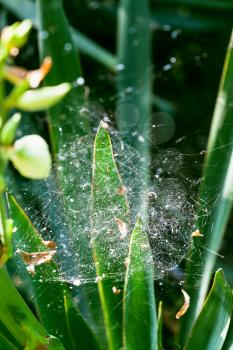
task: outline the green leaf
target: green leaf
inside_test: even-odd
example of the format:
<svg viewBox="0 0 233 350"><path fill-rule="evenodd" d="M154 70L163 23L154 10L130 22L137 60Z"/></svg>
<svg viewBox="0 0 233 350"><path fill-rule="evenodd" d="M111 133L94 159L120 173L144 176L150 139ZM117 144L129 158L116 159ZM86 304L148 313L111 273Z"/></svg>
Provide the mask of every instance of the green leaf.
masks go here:
<svg viewBox="0 0 233 350"><path fill-rule="evenodd" d="M128 265L126 273L123 302L123 308L124 312L123 321L123 349L126 350L145 350L143 349L153 350L157 349L157 327L156 310L154 294L154 276L153 261L147 235L143 229L143 224L139 218L131 235L131 239L128 260Z"/></svg>
<svg viewBox="0 0 233 350"><path fill-rule="evenodd" d="M84 334L88 328L80 316L79 319L79 326L74 333L71 334L66 322L67 318L67 308L64 304L64 296L69 294L68 286L64 283L61 282L61 280L58 269L54 262L52 262L36 266L36 272L35 276L29 275L24 266L21 266L20 275L25 281L29 279L32 286L34 298L33 299L39 316L46 328L50 334L59 334L67 349L74 349L72 337L78 337L78 334ZM10 212L17 230L14 235L14 239L17 249L21 249L27 252L36 252L47 251L48 249L43 242L39 234L26 215L12 196L9 196ZM91 333L89 330L89 343L91 340Z"/></svg>
<svg viewBox="0 0 233 350"><path fill-rule="evenodd" d="M223 273L221 269L216 272L212 288L198 317L188 338L184 349L187 350L205 349L206 350L221 350L226 336L230 321L233 303L233 297L232 293L231 288L225 279Z"/></svg>
<svg viewBox="0 0 233 350"><path fill-rule="evenodd" d="M45 346L48 342L47 338L48 334L39 322L35 317L20 295L15 288L5 268L0 268L0 299L1 307L0 320L15 338L19 344L23 346L27 346L27 344L31 344L31 349L33 349L37 346L41 345L43 350L43 345Z"/></svg>
<svg viewBox="0 0 233 350"><path fill-rule="evenodd" d="M199 218L197 224L198 228L205 237L194 237L186 270L186 289L192 300L189 312L182 320L181 343L183 343L186 336L197 316L206 295L213 268L216 260L217 252L219 251L223 237L231 211L233 199L233 146L232 142L233 136L233 128L228 126L233 124L233 110L231 106L233 98L233 86L232 82L233 70L233 34L232 34L228 48L217 98L209 139L204 167L204 177L200 189L198 202L202 203L199 207ZM208 215L204 214L206 209L206 202L211 209ZM222 166L217 166L220 160Z"/></svg>
<svg viewBox="0 0 233 350"><path fill-rule="evenodd" d="M120 194L120 190L123 185L118 172L115 162L110 138L106 129L100 125L95 139L94 148L93 171L92 197L91 214L91 223L92 243L100 297L102 310L104 318L109 350L119 350L122 345L122 341L121 337L122 331L122 307L122 297L121 293L125 270L125 260L127 256L128 244L128 236L127 232L129 228L128 205L125 195Z"/></svg>

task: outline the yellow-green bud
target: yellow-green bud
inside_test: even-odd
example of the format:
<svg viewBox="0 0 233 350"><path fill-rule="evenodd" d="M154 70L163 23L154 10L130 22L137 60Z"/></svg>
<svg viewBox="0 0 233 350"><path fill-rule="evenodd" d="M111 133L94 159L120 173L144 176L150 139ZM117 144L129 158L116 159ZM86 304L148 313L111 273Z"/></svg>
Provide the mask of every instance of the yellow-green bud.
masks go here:
<svg viewBox="0 0 233 350"><path fill-rule="evenodd" d="M2 129L0 137L1 139L1 143L4 145L10 145L13 141L15 137L18 126L21 119L21 114L19 113L15 113L11 118L7 120Z"/></svg>
<svg viewBox="0 0 233 350"><path fill-rule="evenodd" d="M22 176L33 179L42 179L48 177L51 169L51 157L48 146L44 139L38 135L29 135L21 138L16 141L14 145L14 151L11 153L10 158L14 166L19 172Z"/></svg>
<svg viewBox="0 0 233 350"><path fill-rule="evenodd" d="M1 39L2 44L9 50L13 48L19 48L23 46L26 42L28 38L28 36L32 27L32 21L28 19L21 22L17 22L10 26L3 29Z"/></svg>
<svg viewBox="0 0 233 350"><path fill-rule="evenodd" d="M72 86L68 83L63 83L58 85L49 87L40 88L36 90L29 90L22 94L18 99L15 106L22 110L31 112L50 108L51 107L57 103L70 91L71 87Z"/></svg>

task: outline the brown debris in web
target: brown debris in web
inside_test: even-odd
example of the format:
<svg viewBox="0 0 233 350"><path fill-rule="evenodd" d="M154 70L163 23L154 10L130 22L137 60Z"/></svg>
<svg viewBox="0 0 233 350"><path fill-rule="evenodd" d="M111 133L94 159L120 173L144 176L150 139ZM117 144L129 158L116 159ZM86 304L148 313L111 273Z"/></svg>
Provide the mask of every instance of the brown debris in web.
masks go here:
<svg viewBox="0 0 233 350"><path fill-rule="evenodd" d="M202 237L205 235L201 234L201 233L199 229L196 229L196 230L192 232L191 237Z"/></svg>
<svg viewBox="0 0 233 350"><path fill-rule="evenodd" d="M33 275L35 274L35 267L44 263L49 263L53 257L56 253L56 250L47 251L39 252L28 253L24 251L20 250L17 250L16 253L20 254L24 262L27 266L27 268L26 266L28 272Z"/></svg>
<svg viewBox="0 0 233 350"><path fill-rule="evenodd" d="M181 292L182 291L184 298L184 303L180 309L176 314L176 319L180 319L180 317L182 317L187 311L189 307L190 303L190 298L186 291L185 292L182 288Z"/></svg>
<svg viewBox="0 0 233 350"><path fill-rule="evenodd" d="M112 291L115 295L119 295L121 293L121 289L118 288L114 286L112 287Z"/></svg>
<svg viewBox="0 0 233 350"><path fill-rule="evenodd" d="M114 219L116 220L119 230L121 234L120 239L124 239L127 236L128 232L127 226L125 222L122 220L118 218Z"/></svg>
<svg viewBox="0 0 233 350"><path fill-rule="evenodd" d="M47 248L52 249L56 249L56 243L54 241L50 240L42 240L43 246L44 244Z"/></svg>
<svg viewBox="0 0 233 350"><path fill-rule="evenodd" d="M126 187L122 185L117 191L118 196L119 195L123 195L127 194L128 191Z"/></svg>

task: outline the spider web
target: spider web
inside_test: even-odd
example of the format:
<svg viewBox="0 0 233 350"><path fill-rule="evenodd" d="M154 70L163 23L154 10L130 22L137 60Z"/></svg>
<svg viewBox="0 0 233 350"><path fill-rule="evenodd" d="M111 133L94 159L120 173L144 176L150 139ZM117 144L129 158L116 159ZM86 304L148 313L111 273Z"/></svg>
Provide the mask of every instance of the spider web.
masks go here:
<svg viewBox="0 0 233 350"><path fill-rule="evenodd" d="M128 237L122 241L115 235L112 241L112 250L110 241L105 255L109 261L109 269L104 276L97 276L93 258L93 242L100 232L90 227L90 209L92 174L92 165L94 134L82 137L75 137L67 143L63 144L58 155L59 165L53 172L50 178L33 184L28 182L23 191L23 196L28 204L24 208L30 219L44 239L53 239L56 243L58 249L54 259L59 267L59 280L65 282L76 285L96 282L101 278L112 278L116 280L123 280L125 272L125 267L117 271L113 277L111 272L113 261L124 262L127 258L129 237L143 202L146 206L145 225L151 248L155 273L155 279L160 279L168 272L176 269L181 261L187 256L192 241L191 234L195 229L196 216L193 195L196 185L194 180L183 175L184 157L180 151L174 148L164 149L156 148L156 153L151 163L151 179L146 186L142 185L142 175L144 168L148 165L139 152L123 140L129 136L118 133L114 128L109 128L115 160L127 193L131 215ZM109 212L113 218L117 218L119 207L108 202L103 210L98 214L101 219L97 226L106 231L116 224L109 223ZM25 250L25 246L19 241L14 248ZM20 276L20 269L25 268L21 263L17 267ZM111 199L111 195L106 187L107 194ZM56 177L60 173L60 182ZM46 276L41 277L46 280ZM16 228L20 231L21 227ZM62 186L65 190L61 190Z"/></svg>

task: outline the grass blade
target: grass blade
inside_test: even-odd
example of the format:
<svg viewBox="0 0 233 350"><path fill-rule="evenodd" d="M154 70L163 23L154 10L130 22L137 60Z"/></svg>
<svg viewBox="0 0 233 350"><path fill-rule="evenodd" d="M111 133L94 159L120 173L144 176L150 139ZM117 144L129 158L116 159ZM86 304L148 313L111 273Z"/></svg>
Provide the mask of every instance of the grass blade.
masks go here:
<svg viewBox="0 0 233 350"><path fill-rule="evenodd" d="M196 318L206 295L211 275L216 259L216 253L219 251L232 207L233 195L232 189L233 169L233 147L232 143L233 133L233 111L230 107L233 99L233 87L232 83L233 69L233 34L230 41L225 62L212 123L204 167L204 179L201 185L199 196L199 202L205 204L200 206L199 211L198 227L200 231L205 237L194 237L186 272L187 277L186 284L186 289L191 297L192 303L191 302L189 313L183 318L182 327L180 334L182 343ZM206 202L211 210L208 216L204 215L205 206ZM203 261L203 263L197 266L197 261ZM216 165L221 161L221 167ZM198 281L196 276L199 276Z"/></svg>
<svg viewBox="0 0 233 350"><path fill-rule="evenodd" d="M233 298L231 288L225 279L222 270L218 270L215 275L215 277L212 288L198 317L185 346L185 350L194 350L198 349L213 350L220 350L222 347L226 336L230 321L233 303Z"/></svg>
<svg viewBox="0 0 233 350"><path fill-rule="evenodd" d="M65 312L63 302L64 295L66 288L59 280L59 276L57 268L55 264L52 261L51 263L38 266L38 270L34 276L29 275L24 265L22 265L19 271L26 280L29 279L33 289L34 301L39 316L48 331L52 334L58 333L64 337L70 346L68 333L65 327ZM47 249L43 243L41 237L24 212L17 203L13 196L9 196L10 212L17 230L14 235L14 242L17 249L21 249L27 252L31 252L46 251ZM56 302L54 305L54 297L56 295Z"/></svg>
<svg viewBox="0 0 233 350"><path fill-rule="evenodd" d="M60 281L59 271L55 263L51 262L50 264L44 264L36 267L37 270L35 276L30 276L23 265L20 271L23 278L27 280L29 279L32 286L35 305L39 316L49 333L54 334L59 334L67 349L82 349L77 347L73 347L72 338L76 338L78 334L85 334L88 328L81 316L75 316L75 310L74 305L72 315L79 318L78 327L77 329L73 329L74 333L71 333L66 323L67 317L67 309L65 304L64 306L64 296L69 297L69 291L68 286ZM27 252L35 252L47 250L39 234L26 215L16 202L14 198L10 195L9 199L11 215L18 230L14 235L14 240L17 245L17 248L24 250ZM89 329L89 335L88 340L90 345L93 337L93 335ZM93 349L89 345L88 349ZM72 305L70 299L70 307Z"/></svg>
<svg viewBox="0 0 233 350"><path fill-rule="evenodd" d="M128 261L128 265L126 273L123 302L123 310L124 314L123 319L123 349L126 350L145 350L143 349L153 350L157 349L157 329L156 310L154 294L154 280L153 261L147 236L142 227L142 223L139 218L132 233L131 238Z"/></svg>
<svg viewBox="0 0 233 350"><path fill-rule="evenodd" d="M93 280L94 281L83 285L79 287L79 293L82 293L83 304L88 312L85 312L88 324L91 324L96 333L100 332L98 340L103 342L103 325L99 310L99 304L98 291L94 282L95 276L92 272L87 271L87 265L91 271L94 264L90 244L89 226L89 208L90 186L83 187L83 174L86 170L85 177L85 182L91 181L91 154L85 155L86 161L90 160L90 169L83 169L83 166L76 167L67 150L74 137L86 135L91 131L88 118L79 113L80 108L84 103L84 93L82 87L76 87L68 97L57 106L50 110L50 125L52 140L54 144L55 158L59 169L57 172L60 190L62 194L61 199L67 225L66 235L72 240L74 254L79 257L79 266L75 267L81 278ZM80 65L76 51L73 45L70 30L63 9L61 1L53 0L37 0L39 16L39 34L49 30L50 27L58 29L49 34L48 38L43 39L43 34L40 45L42 56L50 55L53 60L53 75L48 76L46 83L51 84L56 84L60 81L73 81L82 75ZM83 215L77 215L74 218L73 210ZM75 182L70 182L71 174L74 176ZM70 197L73 202L72 206L73 212L70 208ZM70 45L68 52L64 48L68 45ZM84 153L79 155L84 158ZM62 120L59 120L59 116L62 116Z"/></svg>
<svg viewBox="0 0 233 350"><path fill-rule="evenodd" d="M83 34L76 30L72 29L73 38L75 45L79 50L85 54L113 71L117 70L116 69L116 59L113 54L109 52ZM10 0L12 1L4 0L0 0L3 6L14 14L21 19L32 19L34 27L38 27L38 21L36 15L35 6L33 2L29 0Z"/></svg>
<svg viewBox="0 0 233 350"><path fill-rule="evenodd" d="M85 323L81 315L75 307L73 303L72 299L69 294L68 294L64 296L64 302L66 314L66 322L70 335L72 339L72 349L76 350L80 349L80 350L84 349L93 350L99 350L100 348L97 342L89 328ZM79 332L79 334L77 337L77 332Z"/></svg>
<svg viewBox="0 0 233 350"><path fill-rule="evenodd" d="M4 335L0 333L0 348L6 350L19 350L19 347L17 347L11 343L10 342Z"/></svg>
<svg viewBox="0 0 233 350"><path fill-rule="evenodd" d="M54 85L63 82L74 82L77 78L82 76L80 63L72 39L67 20L64 13L61 1L38 0L37 5L39 24L39 34L40 54L42 58L49 56L52 58L53 66L51 72L45 79L46 85ZM67 97L59 104L51 109L49 114L52 145L56 156L63 143L68 142L73 135L87 133L89 130L88 120L84 120L78 113L78 107L83 101L83 87L75 87ZM59 120L60 116L62 116L63 120ZM74 112L73 108L76 107L76 111ZM45 36L43 33L47 33Z"/></svg>
<svg viewBox="0 0 233 350"><path fill-rule="evenodd" d="M133 0L121 0L118 10L118 40L117 45L118 75L118 93L119 97L118 104L117 123L120 130L128 134L129 141L147 158L149 153L149 143L151 104L151 54L150 39L149 16L149 1ZM132 136L134 131L135 137Z"/></svg>
<svg viewBox="0 0 233 350"><path fill-rule="evenodd" d="M121 303L122 299L121 292L122 289L121 282L124 278L125 267L124 263L127 255L128 243L127 231L129 223L128 212L128 205L125 195L120 194L119 190L122 188L122 182L119 176L115 162L110 138L106 129L100 125L96 137L94 145L93 173L91 218L92 224L92 241L99 291L107 338L109 350L118 350L122 346L121 342L122 312Z"/></svg>
<svg viewBox="0 0 233 350"><path fill-rule="evenodd" d="M231 319L231 320L228 330L227 334L222 350L233 350L233 313Z"/></svg>
<svg viewBox="0 0 233 350"><path fill-rule="evenodd" d="M40 324L15 288L5 268L0 268L0 299L1 307L0 320L5 326L16 340L19 344L27 349L34 349L40 346L45 349L50 341L48 338L48 334L41 324ZM60 344L59 340L57 344Z"/></svg>

